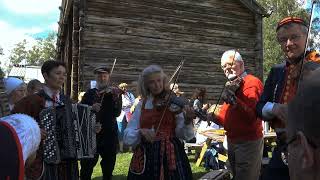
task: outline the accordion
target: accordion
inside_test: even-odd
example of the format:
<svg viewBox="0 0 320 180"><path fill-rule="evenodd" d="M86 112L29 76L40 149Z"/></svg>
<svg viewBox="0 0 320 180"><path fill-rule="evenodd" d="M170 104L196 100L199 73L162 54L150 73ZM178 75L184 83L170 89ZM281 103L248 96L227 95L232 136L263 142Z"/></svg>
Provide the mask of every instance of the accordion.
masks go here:
<svg viewBox="0 0 320 180"><path fill-rule="evenodd" d="M50 164L50 163L57 164L64 160L71 159L78 159L93 158L96 151L96 136L95 127L96 119L95 115L91 110L91 106L86 105L82 104L72 104L72 108L65 105L62 105L54 107L50 107L42 110L39 116L40 118L40 126L46 131L47 135L44 141L43 147L44 161Z"/></svg>

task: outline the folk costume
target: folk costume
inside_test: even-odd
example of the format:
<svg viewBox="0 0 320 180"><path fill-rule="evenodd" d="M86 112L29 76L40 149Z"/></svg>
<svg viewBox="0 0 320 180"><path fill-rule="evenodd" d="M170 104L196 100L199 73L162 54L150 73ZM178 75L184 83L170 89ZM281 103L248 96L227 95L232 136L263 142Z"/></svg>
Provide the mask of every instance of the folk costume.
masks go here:
<svg viewBox="0 0 320 180"><path fill-rule="evenodd" d="M40 129L38 125L32 117L22 114L14 114L0 118L0 155L0 179L11 179L24 180L24 165L36 152L40 143Z"/></svg>
<svg viewBox="0 0 320 180"><path fill-rule="evenodd" d="M115 164L118 145L118 129L117 125L116 118L120 113L122 104L121 95L114 93L99 93L100 89L94 88L90 89L85 93L81 102L82 104L86 104L91 106L96 103L102 103L100 111L96 115L96 120L101 123L102 129L97 135L97 153L93 159L89 159L81 160L81 165L80 176L82 180L90 180L92 175L93 169L98 161L100 155L102 159L100 163L103 175L103 180L111 180Z"/></svg>
<svg viewBox="0 0 320 180"><path fill-rule="evenodd" d="M192 123L187 125L184 122L184 118L183 113L175 114L167 110L164 114L163 119L158 132L153 143L146 142L139 132L139 129L157 129L165 107L154 107L154 98L150 96L149 97L140 101L137 106L133 114L132 118L124 132L124 143L128 145L134 146L134 153L131 162L128 175L128 180L143 179L147 180L152 179L156 180L171 179L187 180L192 179L192 174L188 158L185 153L183 145L179 139L190 140L194 135Z"/></svg>
<svg viewBox="0 0 320 180"><path fill-rule="evenodd" d="M33 163L25 168L26 179L38 179L40 176L42 180L78 180L78 164L76 159L72 160L64 161L58 164L49 164L43 161L44 154L43 153L43 143L42 141L37 152L36 158ZM45 86L43 90L36 94L28 96L19 101L15 106L12 113L21 113L26 114L32 117L36 120L38 124L40 124L39 113L44 109L48 107L56 106L64 104L67 108L67 109L71 111L71 100L67 97L59 93L55 95L52 90ZM66 118L68 120L72 120L67 118Z"/></svg>
<svg viewBox="0 0 320 180"><path fill-rule="evenodd" d="M289 60L285 60L285 62L281 64L278 64L271 68L270 72L266 81L264 90L257 105L257 113L260 118L263 118L264 121L270 122L273 128L285 128L285 125L273 115L272 110L275 103L284 104L288 104L295 96L297 91L299 74L296 73L300 71L301 61L295 62L290 62ZM286 138L285 131L281 132L277 131L277 146L274 148L272 157L268 165L267 172L263 175L265 180L290 180L288 166L284 164L281 155L284 147L286 147ZM301 24L307 27L306 23L302 19L293 17L288 17L279 22L277 29L278 30L283 26L287 24L292 23ZM303 59L301 56L301 60Z"/></svg>
<svg viewBox="0 0 320 180"><path fill-rule="evenodd" d="M237 180L255 180L259 179L261 162L262 161L263 145L262 123L261 119L255 113L256 105L263 90L262 82L257 78L244 72L241 76L242 80L239 87L235 93L236 99L236 104L234 105L224 103L217 116L217 123L223 126L226 131L228 146L228 158L231 165L231 171Z"/></svg>
<svg viewBox="0 0 320 180"><path fill-rule="evenodd" d="M271 126L285 127L281 123L280 125L278 120L271 114L274 103L287 104L293 99L296 93L297 89L297 81L292 79L292 73L295 65L288 62L276 65L271 69L271 70L267 79L265 83L265 88L261 97L257 105L257 114L265 121L267 121L274 125ZM281 158L281 147L285 146L285 139L277 138L277 145L273 152L272 158L269 163L268 167L268 171L266 175L266 179L282 180L289 179L289 173L288 166L284 164ZM285 132L277 132L277 137L281 137Z"/></svg>

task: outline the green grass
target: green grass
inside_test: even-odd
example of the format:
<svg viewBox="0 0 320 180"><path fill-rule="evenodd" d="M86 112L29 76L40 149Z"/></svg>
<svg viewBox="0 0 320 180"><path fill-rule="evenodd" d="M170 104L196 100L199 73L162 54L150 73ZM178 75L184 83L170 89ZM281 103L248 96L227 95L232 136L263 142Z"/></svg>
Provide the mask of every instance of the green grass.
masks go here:
<svg viewBox="0 0 320 180"><path fill-rule="evenodd" d="M115 168L113 172L113 180L126 180L127 175L130 162L131 161L132 153L119 153L117 156L117 158ZM194 155L189 155L190 164L192 169L193 175L193 179L197 179L204 175L207 172L204 167L200 166L201 167L196 167L195 162ZM94 170L92 177L95 180L102 180L102 174L100 166L100 158L99 161L95 167Z"/></svg>

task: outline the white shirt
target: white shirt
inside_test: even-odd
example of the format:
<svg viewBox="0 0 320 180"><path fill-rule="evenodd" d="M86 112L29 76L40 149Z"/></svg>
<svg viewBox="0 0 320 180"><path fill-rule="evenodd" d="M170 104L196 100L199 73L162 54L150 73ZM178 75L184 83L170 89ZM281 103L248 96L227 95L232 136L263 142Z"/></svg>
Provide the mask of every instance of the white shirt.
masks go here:
<svg viewBox="0 0 320 180"><path fill-rule="evenodd" d="M140 101L136 107L136 108L128 125L124 132L124 143L131 146L135 146L139 144L141 139L141 136L139 132L142 103L144 101ZM193 125L191 123L187 125L184 122L184 118L183 113L181 113L176 115L176 126L175 133L177 138L181 139L188 140L194 137ZM153 97L148 97L145 105L145 109L153 109L153 103L152 105Z"/></svg>
<svg viewBox="0 0 320 180"><path fill-rule="evenodd" d="M61 105L62 103L60 100L60 91L56 92L54 92L49 88L46 86L45 85L43 89L46 94L47 94L51 99L54 93L56 96L56 101L55 106L58 106L60 102ZM51 107L53 106L53 102L49 100L46 100L45 105L45 107Z"/></svg>
<svg viewBox="0 0 320 180"><path fill-rule="evenodd" d="M129 108L134 104L135 98L133 94L129 92L124 93L126 94L122 94L122 108Z"/></svg>

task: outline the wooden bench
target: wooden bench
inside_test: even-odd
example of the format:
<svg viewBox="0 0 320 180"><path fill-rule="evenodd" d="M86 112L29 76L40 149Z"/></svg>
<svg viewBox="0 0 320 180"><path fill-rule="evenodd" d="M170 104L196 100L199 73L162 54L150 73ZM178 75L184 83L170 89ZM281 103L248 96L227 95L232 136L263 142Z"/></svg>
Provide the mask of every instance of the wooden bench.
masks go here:
<svg viewBox="0 0 320 180"><path fill-rule="evenodd" d="M225 169L218 169L220 170L215 170L211 171L200 178L198 179L201 180L231 180L231 176L230 171L229 171Z"/></svg>

